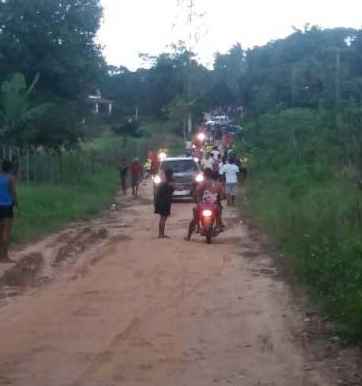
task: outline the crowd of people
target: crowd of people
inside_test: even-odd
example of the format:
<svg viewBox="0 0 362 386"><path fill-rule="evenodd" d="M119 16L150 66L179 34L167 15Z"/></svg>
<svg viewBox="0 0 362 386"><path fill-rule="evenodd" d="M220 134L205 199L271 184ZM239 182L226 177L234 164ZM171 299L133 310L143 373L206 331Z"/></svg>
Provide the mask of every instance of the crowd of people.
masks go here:
<svg viewBox="0 0 362 386"><path fill-rule="evenodd" d="M222 182L225 188L225 193L228 205L234 205L237 192L237 188L240 174L242 170L244 176L246 172L246 168L241 164L241 160L236 158L232 151L222 151L218 146L214 146L210 152L206 152L201 161L201 166L204 172L208 170L214 175L214 178Z"/></svg>
<svg viewBox="0 0 362 386"><path fill-rule="evenodd" d="M198 186L195 193L195 197L197 204L193 211L193 218L190 223L186 240L189 241L193 233L198 227L200 214L204 204L214 205L216 213L216 226L220 232L224 230L224 224L222 218L222 212L223 210L222 201L225 197L229 206L235 205L241 167L231 149L224 149L219 146L213 146L211 150L204 153L201 163L205 179L203 183Z"/></svg>
<svg viewBox="0 0 362 386"><path fill-rule="evenodd" d="M216 145L208 146L202 143L193 146L193 150L192 154L195 160L199 163L204 175L204 181L198 184L194 192L194 199L197 204L193 211L193 217L188 229L186 240L190 240L193 233L198 228L200 212L203 204L214 205L216 213L216 225L219 231L224 231L224 226L222 216L223 207L221 202L226 198L227 206L234 206L238 192L239 181L245 179L247 175L247 168L245 164L245 159L236 157L235 152L231 146ZM174 190L172 176L172 170L165 170L165 179L160 186L155 201L155 213L160 215L159 232L159 238L168 238L165 235L165 225L171 211L172 197Z"/></svg>
<svg viewBox="0 0 362 386"><path fill-rule="evenodd" d="M222 219L222 201L225 197L229 206L235 205L239 176L246 177L246 168L233 152L231 147L227 148L219 145L207 146L203 145L202 151L200 151L198 161L204 174L204 182L198 185L194 193L196 203L206 202L215 204L219 209L217 217L217 225L221 230L224 226ZM12 263L8 255L14 213L14 209L17 205L16 182L16 168L10 161L4 160L1 165L0 176L0 262ZM156 175L160 166L159 154L151 151L144 166L137 157L130 162L126 158L122 158L119 165L119 171L122 191L126 196L130 185L134 199L138 197L140 183L146 175ZM155 201L155 213L160 214L159 231L159 238L166 238L165 231L166 222L171 212L172 197L174 191L172 170L165 170L165 179L159 187ZM189 228L187 239L189 240L197 224L198 207L194 211L194 216Z"/></svg>

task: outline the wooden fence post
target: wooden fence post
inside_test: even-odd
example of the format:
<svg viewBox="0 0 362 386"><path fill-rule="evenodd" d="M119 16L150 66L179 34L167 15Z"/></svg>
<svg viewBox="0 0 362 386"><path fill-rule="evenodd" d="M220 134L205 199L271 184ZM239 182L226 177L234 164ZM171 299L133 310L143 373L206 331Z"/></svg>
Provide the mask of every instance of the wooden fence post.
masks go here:
<svg viewBox="0 0 362 386"><path fill-rule="evenodd" d="M27 147L26 152L26 180L29 185L30 182L30 152L29 147Z"/></svg>

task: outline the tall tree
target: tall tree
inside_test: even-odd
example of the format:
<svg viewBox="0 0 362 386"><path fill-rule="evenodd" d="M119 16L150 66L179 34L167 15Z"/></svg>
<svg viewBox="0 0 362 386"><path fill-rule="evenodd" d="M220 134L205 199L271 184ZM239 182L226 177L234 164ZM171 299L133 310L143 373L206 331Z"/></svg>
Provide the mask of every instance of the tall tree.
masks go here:
<svg viewBox="0 0 362 386"><path fill-rule="evenodd" d="M233 94L234 103L236 104L241 102L242 88L242 80L246 70L245 55L240 43L236 43L226 54L217 53L215 57L214 68L216 82L222 91L223 87L225 92L225 88L229 88L229 93ZM225 103L229 103L231 102L225 99Z"/></svg>
<svg viewBox="0 0 362 386"><path fill-rule="evenodd" d="M1 0L0 5L0 76L2 80L11 73L21 72L28 78L32 78L36 73L40 73L39 89L48 94L66 98L74 98L82 94L86 94L88 90L95 86L97 79L104 64L100 48L95 41L96 34L100 25L102 10L100 0Z"/></svg>

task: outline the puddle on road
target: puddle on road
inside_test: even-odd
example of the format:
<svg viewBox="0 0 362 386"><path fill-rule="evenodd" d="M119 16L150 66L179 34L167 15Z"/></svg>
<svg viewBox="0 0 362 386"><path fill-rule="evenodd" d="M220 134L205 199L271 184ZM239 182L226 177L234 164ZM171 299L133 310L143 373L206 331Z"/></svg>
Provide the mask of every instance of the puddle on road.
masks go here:
<svg viewBox="0 0 362 386"><path fill-rule="evenodd" d="M0 305L3 305L1 301L4 301L22 294L26 288L33 287L37 287L43 284L46 278L39 277L39 275L44 265L44 259L42 254L38 253L34 253L25 257L19 262L11 268L5 272L3 276L0 280Z"/></svg>

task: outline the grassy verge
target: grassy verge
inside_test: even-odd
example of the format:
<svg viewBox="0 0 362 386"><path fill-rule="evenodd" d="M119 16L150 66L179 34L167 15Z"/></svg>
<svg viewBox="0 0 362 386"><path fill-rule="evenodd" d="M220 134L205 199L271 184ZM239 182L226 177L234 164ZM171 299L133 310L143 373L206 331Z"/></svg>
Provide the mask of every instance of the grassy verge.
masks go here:
<svg viewBox="0 0 362 386"><path fill-rule="evenodd" d="M118 184L118 175L116 170L106 169L102 172L83 179L76 185L19 185L18 192L20 207L15 220L13 237L15 242L19 242L28 241L35 238L57 230L69 222L81 218L92 216L96 214L110 203L112 197L116 192Z"/></svg>
<svg viewBox="0 0 362 386"><path fill-rule="evenodd" d="M343 179L331 178L323 180L316 180L307 175L299 176L298 172L288 173L284 170L277 173L259 174L249 181L248 196L249 208L259 223L277 240L284 255L290 257L284 263L290 265L302 283L307 285L315 299L320 303L327 314L335 320L338 332L351 339L362 341L362 194L351 182Z"/></svg>
<svg viewBox="0 0 362 386"><path fill-rule="evenodd" d="M339 120L335 110L318 110L298 108L279 111L262 115L245 123L243 137L239 144L240 149L248 154L252 171L248 187L248 200L250 210L256 219L279 244L285 258L285 264L289 271L293 270L299 279L310 291L316 301L320 303L329 318L335 320L338 332L353 341L362 340L362 193L356 184L361 170L359 138L353 133L360 125L362 113L345 110Z"/></svg>

